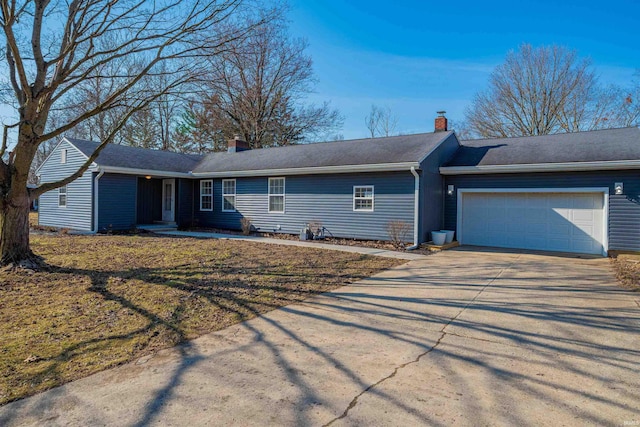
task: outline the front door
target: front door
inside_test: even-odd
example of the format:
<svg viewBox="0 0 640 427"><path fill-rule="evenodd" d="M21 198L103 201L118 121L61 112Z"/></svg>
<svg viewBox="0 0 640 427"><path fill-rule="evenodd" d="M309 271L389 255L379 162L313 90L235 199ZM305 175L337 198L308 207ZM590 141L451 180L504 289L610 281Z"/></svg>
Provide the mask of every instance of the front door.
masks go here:
<svg viewBox="0 0 640 427"><path fill-rule="evenodd" d="M165 222L175 222L175 179L163 179L162 204L162 220Z"/></svg>

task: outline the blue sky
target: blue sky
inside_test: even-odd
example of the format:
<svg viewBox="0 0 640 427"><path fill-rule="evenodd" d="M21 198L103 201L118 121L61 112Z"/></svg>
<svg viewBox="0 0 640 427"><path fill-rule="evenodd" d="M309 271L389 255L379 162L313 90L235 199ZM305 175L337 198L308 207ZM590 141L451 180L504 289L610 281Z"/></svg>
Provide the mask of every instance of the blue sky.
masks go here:
<svg viewBox="0 0 640 427"><path fill-rule="evenodd" d="M342 134L348 139L368 136L364 121L372 104L390 107L398 118L398 131L405 133L431 132L436 111L443 109L454 122L463 119L465 109L476 92L485 88L490 71L504 59L505 54L525 42L535 45L560 44L576 50L584 57L589 57L603 82L625 84L629 82L635 70L640 68L640 0L595 1L591 0L442 1L370 0L290 0L291 35L306 38L310 44L308 52L312 57L318 84L309 101L318 103L327 100L346 117ZM0 117L9 122L14 113L2 105Z"/></svg>
<svg viewBox="0 0 640 427"><path fill-rule="evenodd" d="M345 115L343 134L346 139L368 136L364 120L372 104L390 107L398 118L398 131L409 133L432 131L436 110L445 109L454 121L463 119L465 110L476 91L484 89L492 69L503 60L506 53L524 43L536 45L559 44L577 50L582 57L589 57L602 82L627 84L640 66L640 0L599 1L585 0L457 1L445 2L396 0L392 1L368 0L291 0L291 35L306 38L310 44L308 52L313 57L315 74L318 80L315 93L310 96L312 102L329 101Z"/></svg>

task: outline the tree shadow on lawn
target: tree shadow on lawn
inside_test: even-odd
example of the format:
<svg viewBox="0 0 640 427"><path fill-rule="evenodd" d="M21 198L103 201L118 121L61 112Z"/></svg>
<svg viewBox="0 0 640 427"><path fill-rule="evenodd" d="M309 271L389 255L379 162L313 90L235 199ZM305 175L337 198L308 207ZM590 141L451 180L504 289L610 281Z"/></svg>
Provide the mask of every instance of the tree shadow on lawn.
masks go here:
<svg viewBox="0 0 640 427"><path fill-rule="evenodd" d="M251 267L229 265L216 261L216 266L205 263L184 263L180 265L160 268L134 268L118 270L105 270L62 267L50 265L44 267L58 278L67 276L86 278L90 283L86 290L99 296L102 301L114 304L106 309L104 304L96 311L92 312L90 307L84 306L87 311L101 315L107 311L115 316L132 315L145 321L139 328L140 321L123 327L106 328L104 334L66 345L56 354L44 351L35 353L41 356L31 368L39 369L38 363L42 362L42 369L27 377L29 382L36 384L41 381L56 385L70 380L61 370L65 364L74 363L74 358L86 351L95 353L109 348L109 342L125 341L140 337L148 344L158 335L165 335L159 345L151 346L150 351L179 344L204 333L214 331L256 316L284 305L304 300L310 296L359 279L370 270L378 270L368 264L361 264L357 262L365 257L351 257L346 264L335 270L327 269L320 271L312 265L295 265L295 271L288 271L285 267L253 259ZM205 321L212 321L201 328L183 323L184 318L194 314L188 305L195 300L205 300L209 303L207 313L195 312ZM154 305L140 299L140 295L132 295L124 289L130 282L132 287L140 285L160 289L152 295L158 298ZM162 298L170 288L179 292L166 305ZM123 362L102 361L97 367L104 369ZM133 348L133 358L144 356L146 352ZM212 310L215 315L206 317Z"/></svg>
<svg viewBox="0 0 640 427"><path fill-rule="evenodd" d="M557 292L567 293L575 299L614 298L621 293L614 287L592 287L589 293L583 286L561 285L557 283L575 283L578 278L559 269L548 272L554 283L521 274L521 278L489 278L461 280L455 274L421 275L409 264L404 264L410 278L401 280L378 276L349 288L349 292L335 291L280 309L284 315L265 315L259 321L245 322L240 326L254 336L251 342L213 354L218 358L231 354L250 354L258 347L269 352L275 369L283 373L282 384L295 387L295 400L278 410L293 419L296 426L317 423L311 416L313 408L322 407L329 413L328 424L346 415L365 397L379 400L420 424L445 425L427 403L436 396L421 392L422 400L401 398L398 393L386 391L380 384L407 366L421 364L426 380L443 377L462 397L460 418L479 424L491 424L496 418L519 425L530 424L526 399L543 402L551 408L564 408L579 420L601 425L613 423L601 411L603 405L625 414L640 415L637 408L628 402L640 402L640 393L633 383L639 381L640 349L627 347L624 343L602 344L598 340L605 332L640 337L640 313L632 308L605 309L582 304L562 304L557 298L547 302L544 297ZM278 286L252 285L238 281L213 289L200 279L202 271L183 271L178 279L166 280L166 270L149 268L107 272L77 269L61 269L67 273L91 277L91 291L147 319L148 326L131 334L145 332L159 325L175 334L178 343L189 338L178 324L110 290L108 280L138 278L151 285L168 287L200 296L218 309L231 313L239 320L246 320L288 303L300 302L300 298L282 295L276 303L257 303L250 293L230 290L277 291ZM365 363L353 360L349 352L329 351L301 325L335 331L338 335L354 337L346 347L359 346L357 337L378 337L387 349L399 348L410 349L415 358L389 367L378 383L367 379ZM168 380L139 410L140 415L134 425L145 426L159 421L174 399L180 399L176 392L188 372L199 367L206 359L189 341L176 348L179 359ZM334 369L335 382L347 383L356 392L348 405L339 406L313 378L314 372L302 372L298 362L282 352L282 339ZM25 411L44 414L65 394L57 388L55 398L14 402L0 417L0 425L8 424ZM469 371L478 372L496 385L490 392L493 399L510 399L509 392L516 392L527 397L520 405L502 406L491 414L479 402L486 401L487 388L476 389ZM550 367L573 377L573 381L535 374ZM607 393L583 385L596 383L603 387L621 379L628 382ZM59 361L87 343L79 343L76 347L67 349L58 356ZM522 262L516 269L524 273L538 264ZM519 295L517 300L501 300L502 293ZM300 289L298 293L306 298L318 293ZM174 308L171 318L185 308L182 302ZM509 346L517 346L525 351L509 354ZM579 283L590 282L588 271ZM119 339L115 335L101 340ZM285 279L291 275L284 273L279 276ZM405 394L417 391L401 390ZM600 365L605 369L591 369Z"/></svg>

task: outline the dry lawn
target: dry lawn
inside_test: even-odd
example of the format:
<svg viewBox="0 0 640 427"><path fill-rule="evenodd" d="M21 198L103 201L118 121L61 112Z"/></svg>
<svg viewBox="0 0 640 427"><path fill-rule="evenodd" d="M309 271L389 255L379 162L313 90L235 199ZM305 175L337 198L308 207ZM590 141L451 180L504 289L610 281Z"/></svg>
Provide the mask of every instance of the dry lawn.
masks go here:
<svg viewBox="0 0 640 427"><path fill-rule="evenodd" d="M41 233L53 233L61 231L65 233L69 231L67 229L59 230L54 227L38 225L38 212L29 212L29 225L32 232Z"/></svg>
<svg viewBox="0 0 640 427"><path fill-rule="evenodd" d="M141 236L97 236L31 235L33 251L44 258L50 267L43 271L0 271L0 405L122 363L253 317L281 306L304 300L314 294L327 291L377 273L404 261L315 249L261 244L248 242Z"/></svg>
<svg viewBox="0 0 640 427"><path fill-rule="evenodd" d="M31 228L36 227L38 224L38 213L36 212L30 212L29 215L29 224Z"/></svg>

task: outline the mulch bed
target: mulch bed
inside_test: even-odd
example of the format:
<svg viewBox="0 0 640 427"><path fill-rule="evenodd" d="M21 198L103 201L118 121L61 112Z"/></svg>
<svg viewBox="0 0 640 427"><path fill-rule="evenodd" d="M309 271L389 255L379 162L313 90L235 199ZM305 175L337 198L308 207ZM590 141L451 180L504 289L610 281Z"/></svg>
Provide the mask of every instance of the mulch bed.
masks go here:
<svg viewBox="0 0 640 427"><path fill-rule="evenodd" d="M317 240L307 240L307 242L314 243L319 243L358 247L365 247L393 251L404 251L397 248L389 241L377 240L365 240L340 238L327 236L325 239ZM264 232L254 232L250 235L255 236L294 241L300 241L299 236L295 234ZM243 235L242 231L213 228L191 228L190 231L199 231L225 234L236 235ZM426 245L421 245L420 247L409 252L413 253L417 253L425 255L429 255L435 252L426 247Z"/></svg>
<svg viewBox="0 0 640 427"><path fill-rule="evenodd" d="M611 260L616 276L619 281L625 288L638 292L640 292L640 255L632 255L622 254L615 257L612 257Z"/></svg>

